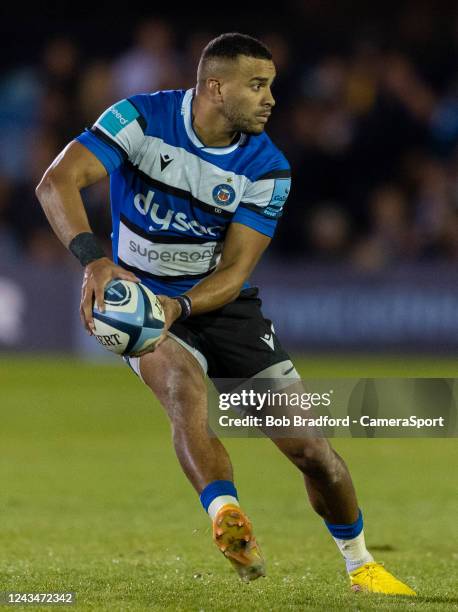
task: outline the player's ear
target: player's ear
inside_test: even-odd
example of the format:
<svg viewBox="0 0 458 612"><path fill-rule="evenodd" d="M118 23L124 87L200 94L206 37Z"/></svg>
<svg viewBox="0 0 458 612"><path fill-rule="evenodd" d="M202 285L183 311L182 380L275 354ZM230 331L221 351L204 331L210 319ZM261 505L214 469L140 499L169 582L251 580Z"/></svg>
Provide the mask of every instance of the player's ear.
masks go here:
<svg viewBox="0 0 458 612"><path fill-rule="evenodd" d="M220 102L222 99L221 88L221 84L219 80L215 78L208 78L206 81L206 86L211 98L213 102Z"/></svg>

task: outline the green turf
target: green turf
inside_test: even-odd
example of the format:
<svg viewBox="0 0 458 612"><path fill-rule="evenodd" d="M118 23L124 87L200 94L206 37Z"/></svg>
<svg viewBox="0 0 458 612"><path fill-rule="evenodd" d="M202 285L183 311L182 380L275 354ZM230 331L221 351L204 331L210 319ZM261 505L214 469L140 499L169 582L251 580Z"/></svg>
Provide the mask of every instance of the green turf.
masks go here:
<svg viewBox="0 0 458 612"><path fill-rule="evenodd" d="M268 563L268 577L247 585L240 583L227 562L211 543L210 524L178 465L171 446L168 424L156 401L127 368L110 365L85 365L73 360L0 359L0 483L0 591L75 592L80 610L305 610L450 610L458 608L456 583L458 552L456 537L457 439L365 440L336 440L334 444L351 468L365 515L367 543L381 561L420 592L417 600L355 595L349 592L341 558L318 517L309 509L299 474L278 453L268 440L226 440L232 458L241 500L252 519ZM454 361L326 357L299 361L301 371L314 376L361 375L454 376ZM50 607L16 607L12 609L51 609Z"/></svg>

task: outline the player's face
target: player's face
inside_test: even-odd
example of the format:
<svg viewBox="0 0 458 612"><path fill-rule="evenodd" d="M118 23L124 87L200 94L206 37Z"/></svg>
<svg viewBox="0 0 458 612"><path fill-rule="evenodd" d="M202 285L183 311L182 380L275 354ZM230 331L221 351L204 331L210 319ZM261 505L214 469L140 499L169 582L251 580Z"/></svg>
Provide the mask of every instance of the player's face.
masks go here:
<svg viewBox="0 0 458 612"><path fill-rule="evenodd" d="M271 86L276 74L273 61L243 56L239 56L230 75L221 85L221 91L223 95L223 103L222 110L233 131L238 131L250 134L258 134L262 133L268 120L275 102L271 92Z"/></svg>

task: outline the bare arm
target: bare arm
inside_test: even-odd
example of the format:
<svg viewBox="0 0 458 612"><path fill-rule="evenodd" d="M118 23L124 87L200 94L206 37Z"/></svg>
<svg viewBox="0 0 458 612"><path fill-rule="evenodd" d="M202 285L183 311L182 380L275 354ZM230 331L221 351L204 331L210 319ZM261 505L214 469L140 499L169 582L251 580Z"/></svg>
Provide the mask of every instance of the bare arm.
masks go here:
<svg viewBox="0 0 458 612"><path fill-rule="evenodd" d="M36 189L36 194L50 224L57 236L67 248L74 237L83 232L92 232L80 193L81 189L99 181L107 176L106 169L96 157L85 147L76 141L72 141L58 156L47 170ZM109 258L104 257L94 261L86 266L83 283L80 313L83 324L90 333L94 328L92 312L94 297L102 310L104 286L113 278L121 278L127 280L138 281L135 275L114 264Z"/></svg>
<svg viewBox="0 0 458 612"><path fill-rule="evenodd" d="M209 276L185 293L192 299L192 314L199 314L214 310L234 300L239 294L244 283L251 274L266 248L270 243L270 238L244 225L237 223L232 223L229 228L225 240L221 259L215 271Z"/></svg>
<svg viewBox="0 0 458 612"><path fill-rule="evenodd" d="M107 176L107 172L99 160L85 147L76 141L73 141L61 152L46 171L36 190L36 194L50 224L57 236L66 248L77 234L91 231L82 199L80 193L81 189L99 181Z"/></svg>

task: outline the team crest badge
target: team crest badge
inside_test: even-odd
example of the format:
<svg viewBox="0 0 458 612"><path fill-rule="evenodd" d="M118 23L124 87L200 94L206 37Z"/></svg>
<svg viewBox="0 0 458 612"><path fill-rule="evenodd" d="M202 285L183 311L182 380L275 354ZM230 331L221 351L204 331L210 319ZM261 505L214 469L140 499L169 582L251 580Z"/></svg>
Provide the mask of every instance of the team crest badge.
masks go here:
<svg viewBox="0 0 458 612"><path fill-rule="evenodd" d="M212 193L214 202L219 206L227 206L233 203L235 199L236 195L235 191L230 185L226 184L219 184L214 188Z"/></svg>

